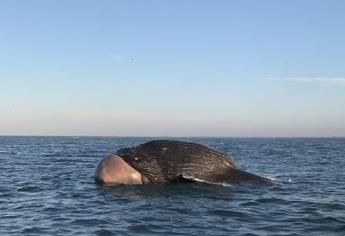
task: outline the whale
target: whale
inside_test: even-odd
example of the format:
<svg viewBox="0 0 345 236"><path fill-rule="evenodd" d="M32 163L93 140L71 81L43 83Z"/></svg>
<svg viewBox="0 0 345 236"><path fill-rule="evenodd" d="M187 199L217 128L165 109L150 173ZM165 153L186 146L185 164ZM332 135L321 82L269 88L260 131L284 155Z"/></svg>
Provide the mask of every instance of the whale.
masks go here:
<svg viewBox="0 0 345 236"><path fill-rule="evenodd" d="M189 183L202 182L214 184L230 184L228 185L243 183L270 183L271 181L267 178L239 169L231 157L221 152L201 144L190 142L170 140L154 140L137 146L131 147L121 148L114 154L109 155L99 162L94 175L97 182L104 184L160 184Z"/></svg>

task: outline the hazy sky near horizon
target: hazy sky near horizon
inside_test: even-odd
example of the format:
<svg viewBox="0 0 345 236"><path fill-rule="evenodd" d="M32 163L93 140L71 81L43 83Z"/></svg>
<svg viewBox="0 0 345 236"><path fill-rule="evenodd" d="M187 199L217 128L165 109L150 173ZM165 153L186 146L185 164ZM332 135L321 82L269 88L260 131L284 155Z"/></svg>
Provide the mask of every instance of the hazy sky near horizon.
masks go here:
<svg viewBox="0 0 345 236"><path fill-rule="evenodd" d="M0 8L0 135L92 135L145 136L345 136L345 1L322 0L258 1L198 1L186 0L110 1L66 0L19 1L1 0Z"/></svg>

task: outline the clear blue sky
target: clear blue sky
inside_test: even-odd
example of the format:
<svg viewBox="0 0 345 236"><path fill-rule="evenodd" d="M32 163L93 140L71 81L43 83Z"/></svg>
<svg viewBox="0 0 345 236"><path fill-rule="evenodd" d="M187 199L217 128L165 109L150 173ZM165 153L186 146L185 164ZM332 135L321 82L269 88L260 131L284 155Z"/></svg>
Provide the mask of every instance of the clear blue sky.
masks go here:
<svg viewBox="0 0 345 236"><path fill-rule="evenodd" d="M345 136L345 1L322 0L258 1L194 1L190 0L112 1L55 1L51 0L33 1L0 0L0 135L73 135L170 136Z"/></svg>

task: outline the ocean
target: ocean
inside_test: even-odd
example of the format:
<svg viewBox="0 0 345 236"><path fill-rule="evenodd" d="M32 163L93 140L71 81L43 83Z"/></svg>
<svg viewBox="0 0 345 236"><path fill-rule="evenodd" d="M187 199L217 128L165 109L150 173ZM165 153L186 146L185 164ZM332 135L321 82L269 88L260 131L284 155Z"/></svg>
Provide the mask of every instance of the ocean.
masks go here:
<svg viewBox="0 0 345 236"><path fill-rule="evenodd" d="M120 148L140 144L157 138L80 137L9 137L1 136L0 141L0 235L304 235L345 235L345 139L341 138L173 138L200 143L230 155L241 169L263 176L275 179L273 185L258 185L252 184L228 186L201 184L122 186L101 186L94 183L93 174L97 163L106 155L114 152Z"/></svg>

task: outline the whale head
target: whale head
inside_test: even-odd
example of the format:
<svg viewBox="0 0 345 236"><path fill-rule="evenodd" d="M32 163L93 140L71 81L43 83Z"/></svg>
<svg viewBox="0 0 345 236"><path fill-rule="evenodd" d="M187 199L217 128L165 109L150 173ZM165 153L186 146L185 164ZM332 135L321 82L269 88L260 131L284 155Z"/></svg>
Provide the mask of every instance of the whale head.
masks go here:
<svg viewBox="0 0 345 236"><path fill-rule="evenodd" d="M94 176L97 181L103 184L143 184L143 180L142 176L138 171L133 168L126 162L120 157L116 155L109 155L100 161L95 171L95 175Z"/></svg>

